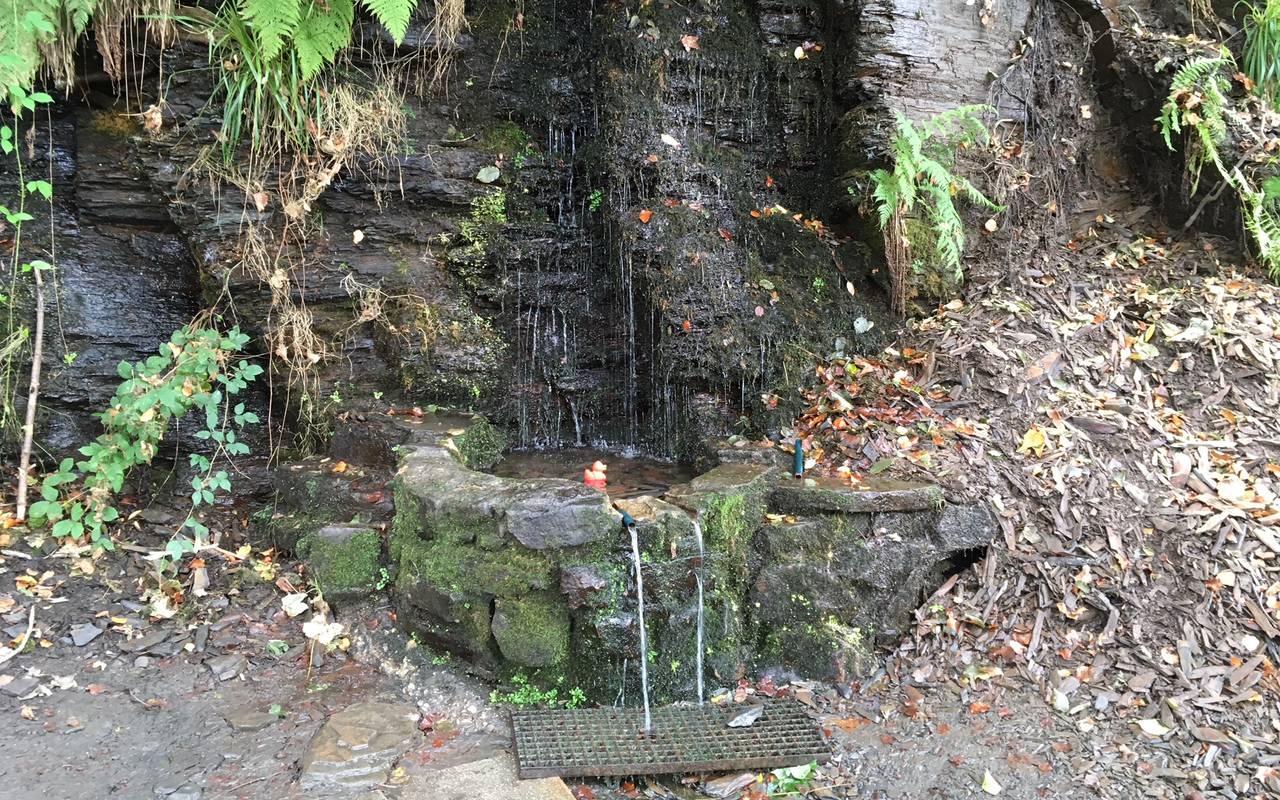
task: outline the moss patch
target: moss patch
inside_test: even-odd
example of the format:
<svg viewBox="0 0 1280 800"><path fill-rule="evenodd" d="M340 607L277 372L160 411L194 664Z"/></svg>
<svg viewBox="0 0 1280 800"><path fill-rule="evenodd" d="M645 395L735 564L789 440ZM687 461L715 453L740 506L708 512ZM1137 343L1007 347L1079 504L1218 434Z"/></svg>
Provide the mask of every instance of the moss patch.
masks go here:
<svg viewBox="0 0 1280 800"><path fill-rule="evenodd" d="M400 547L400 575L423 582L437 591L449 594L491 595L501 597L518 596L533 590L550 588L552 582L552 565L547 555L514 547L487 551L474 545L445 538L434 538L426 541L402 541Z"/></svg>
<svg viewBox="0 0 1280 800"><path fill-rule="evenodd" d="M562 599L556 596L536 594L517 598L499 598L496 604L493 625L493 634L504 657L512 662L529 667L550 667L563 664L568 660L570 627L569 615Z"/></svg>
<svg viewBox="0 0 1280 800"><path fill-rule="evenodd" d="M298 550L305 558L318 584L327 597L334 598L361 596L375 590L381 553L381 539L374 530L330 526L302 539Z"/></svg>
<svg viewBox="0 0 1280 800"><path fill-rule="evenodd" d="M500 460L508 444L507 438L502 431L483 418L478 418L461 434L453 438L465 465L474 470L487 470Z"/></svg>

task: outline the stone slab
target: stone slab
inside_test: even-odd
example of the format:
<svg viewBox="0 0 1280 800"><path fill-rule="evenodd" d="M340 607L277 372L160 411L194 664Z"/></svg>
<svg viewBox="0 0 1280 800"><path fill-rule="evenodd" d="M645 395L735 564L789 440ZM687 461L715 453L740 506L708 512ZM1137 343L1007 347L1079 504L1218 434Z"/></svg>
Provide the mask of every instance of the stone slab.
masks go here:
<svg viewBox="0 0 1280 800"><path fill-rule="evenodd" d="M331 716L315 737L302 760L299 783L304 790L344 787L348 789L369 788L385 783L395 760L422 738L417 722L420 715L415 707L400 703L366 702L355 704Z"/></svg>
<svg viewBox="0 0 1280 800"><path fill-rule="evenodd" d="M517 778L515 759L509 755L501 755L416 776L400 789L399 800L574 800L573 796L561 778L550 778L522 781Z"/></svg>
<svg viewBox="0 0 1280 800"><path fill-rule="evenodd" d="M875 513L937 510L943 506L944 496L940 487L933 484L907 482L888 479L880 480L872 477L855 487L837 479L785 479L774 488L770 501L771 508L781 513L796 514L829 513Z"/></svg>

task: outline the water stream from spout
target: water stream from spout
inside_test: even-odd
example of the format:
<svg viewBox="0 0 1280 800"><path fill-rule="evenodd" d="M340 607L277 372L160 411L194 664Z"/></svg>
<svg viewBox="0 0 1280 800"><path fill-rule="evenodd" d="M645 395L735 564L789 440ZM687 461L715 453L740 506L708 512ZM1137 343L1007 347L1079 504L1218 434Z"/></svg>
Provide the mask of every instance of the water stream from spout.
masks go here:
<svg viewBox="0 0 1280 800"><path fill-rule="evenodd" d="M703 578L705 554L703 535L699 520L695 518L693 524L698 551L698 562L695 574L697 587L696 647L695 663L697 695L699 705L704 704L704 674L703 661L704 639L704 582Z"/></svg>
<svg viewBox="0 0 1280 800"><path fill-rule="evenodd" d="M636 584L639 630L641 684L644 714L644 730L646 736L652 734L652 722L649 697L647 636L644 613L645 609L639 540L636 526L632 524L627 526L630 534L631 545Z"/></svg>

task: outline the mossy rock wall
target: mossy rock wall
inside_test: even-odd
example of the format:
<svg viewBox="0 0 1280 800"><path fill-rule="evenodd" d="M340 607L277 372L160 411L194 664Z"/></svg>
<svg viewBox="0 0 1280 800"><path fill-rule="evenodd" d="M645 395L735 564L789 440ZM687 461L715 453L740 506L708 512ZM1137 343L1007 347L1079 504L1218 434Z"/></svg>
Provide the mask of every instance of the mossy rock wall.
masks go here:
<svg viewBox="0 0 1280 800"><path fill-rule="evenodd" d="M937 508L939 494L930 487L884 487L843 498L813 486L813 513L790 524L772 524L771 503L783 495L793 512L805 492L778 493L782 472L770 464L723 464L659 497L618 500L614 509L604 493L567 481L506 479L473 471L442 447L416 447L405 455L396 480L396 514L388 547L397 571L394 593L401 623L429 643L456 652L498 676L522 674L538 686L581 688L593 702L612 702L620 692L638 698L640 658L648 660L652 698L661 703L695 696L699 576L702 580L703 666L706 687L724 686L769 667L785 667L809 678L850 676L861 669L876 635L907 621L919 594L945 571L948 559L970 547L982 547L992 531L989 518ZM644 585L647 652L641 652L638 602L630 539L620 511L634 519ZM701 527L703 546L700 554L695 519Z"/></svg>

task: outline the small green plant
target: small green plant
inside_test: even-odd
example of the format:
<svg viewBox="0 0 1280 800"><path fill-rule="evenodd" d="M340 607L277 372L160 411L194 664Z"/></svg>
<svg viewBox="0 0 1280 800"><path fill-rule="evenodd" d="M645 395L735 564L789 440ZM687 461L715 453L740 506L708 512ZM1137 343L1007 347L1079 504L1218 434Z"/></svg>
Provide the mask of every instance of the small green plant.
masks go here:
<svg viewBox="0 0 1280 800"><path fill-rule="evenodd" d="M1274 108L1280 100L1280 0L1266 0L1260 4L1242 0L1235 8L1244 10L1244 20L1245 42L1243 50L1243 71L1253 81L1255 92Z"/></svg>
<svg viewBox="0 0 1280 800"><path fill-rule="evenodd" d="M815 303L820 303L826 288L826 281L821 277L814 277L811 283L812 296Z"/></svg>
<svg viewBox="0 0 1280 800"><path fill-rule="evenodd" d="M906 278L911 261L907 249L905 219L921 204L934 237L935 254L942 265L953 270L957 281L963 278L961 259L965 241L964 227L953 198L962 196L977 205L993 210L1001 209L968 180L953 173L955 154L959 148L989 141L989 133L980 116L990 110L986 105L969 105L943 112L918 126L895 109L896 133L891 142L892 169L876 169L870 176L881 228L885 235L886 255L893 284L894 300L900 311L905 310Z"/></svg>
<svg viewBox="0 0 1280 800"><path fill-rule="evenodd" d="M1203 166L1211 163L1222 180L1236 191L1240 204L1244 227L1250 237L1257 258L1273 280L1280 281L1280 176L1273 173L1258 179L1243 171L1239 163L1229 168L1221 160L1220 147L1226 138L1229 126L1226 110L1230 101L1227 94L1231 85L1226 74L1234 70L1235 62L1225 47L1217 57L1202 57L1188 62L1175 73L1168 96L1157 121L1164 141L1171 150L1176 150L1173 134L1187 134L1191 141L1187 148L1186 169L1192 195L1197 191ZM1280 4L1268 2L1269 7Z"/></svg>
<svg viewBox="0 0 1280 800"><path fill-rule="evenodd" d="M489 699L492 704L504 704L519 707L554 707L576 708L586 704L586 694L580 687L570 688L567 700L561 701L559 689L553 688L543 690L532 684L524 673L517 673L510 679L514 691L508 692L491 691ZM560 677L559 683L564 684L564 678Z"/></svg>
<svg viewBox="0 0 1280 800"><path fill-rule="evenodd" d="M203 412L205 427L194 435L215 445L213 454L193 453L188 457L197 474L191 479L192 512L182 526L201 542L209 530L192 516L198 506L212 504L216 492L231 490L227 471L214 469L220 456L245 455L250 449L236 435L246 425L258 422L258 417L241 403L231 406L232 399L263 371L261 367L242 359L231 364L233 354L241 352L250 338L236 327L224 334L212 329L187 326L175 332L155 355L138 364L119 363L117 371L122 380L106 410L99 415L106 432L79 450L83 459L64 458L56 470L42 481L41 498L29 509L29 520L33 526L51 524L53 536L75 540L87 539L96 548L113 549L105 527L121 516L112 501L133 468L151 462L172 421L192 412ZM166 548L174 559L195 548L196 542L176 536Z"/></svg>
<svg viewBox="0 0 1280 800"><path fill-rule="evenodd" d="M1234 61L1230 53L1224 49L1219 56L1200 58L1190 61L1179 69L1171 83L1169 94L1158 118L1162 137L1170 150L1176 150L1172 135L1182 133L1186 130L1194 133L1193 144L1188 150L1186 169L1191 182L1191 194L1196 193L1203 165L1212 162L1225 177L1226 169L1220 159L1219 146L1227 134L1227 124L1224 113L1228 103L1229 82L1223 73L1224 69L1234 68Z"/></svg>
<svg viewBox="0 0 1280 800"><path fill-rule="evenodd" d="M603 201L603 190L596 188L588 195L588 207L591 212L598 212L602 205Z"/></svg>
<svg viewBox="0 0 1280 800"><path fill-rule="evenodd" d="M780 797L807 794L807 789L818 774L818 766L816 761L801 766L776 769L771 772L768 787L768 797Z"/></svg>
<svg viewBox="0 0 1280 800"><path fill-rule="evenodd" d="M288 642L281 640L273 639L268 641L267 646L267 650L269 654L277 656L282 655L288 651L289 647Z"/></svg>
<svg viewBox="0 0 1280 800"><path fill-rule="evenodd" d="M390 584L391 580L389 572L386 567L380 567L376 585L376 590L381 591L384 589Z"/></svg>

